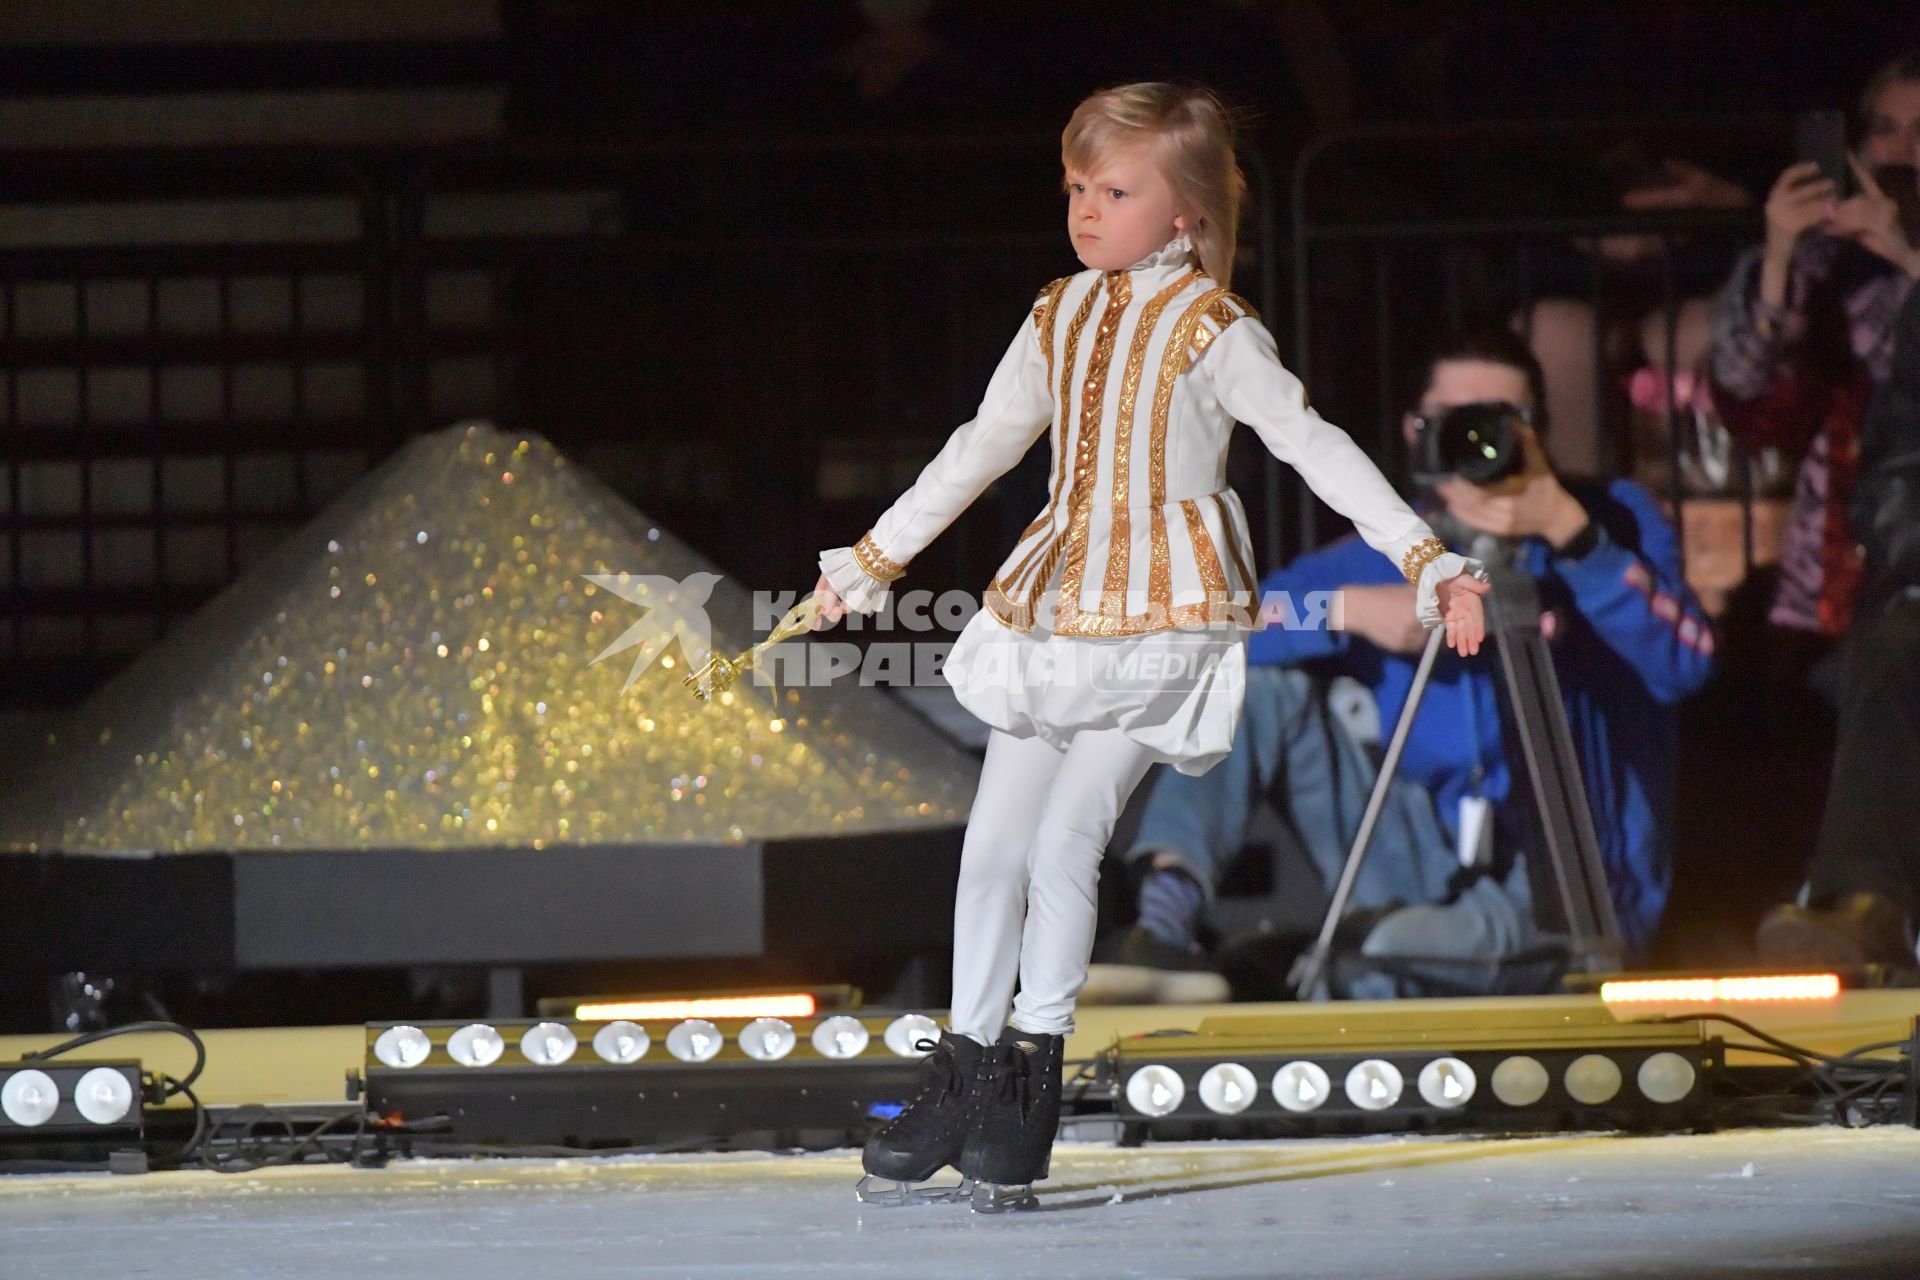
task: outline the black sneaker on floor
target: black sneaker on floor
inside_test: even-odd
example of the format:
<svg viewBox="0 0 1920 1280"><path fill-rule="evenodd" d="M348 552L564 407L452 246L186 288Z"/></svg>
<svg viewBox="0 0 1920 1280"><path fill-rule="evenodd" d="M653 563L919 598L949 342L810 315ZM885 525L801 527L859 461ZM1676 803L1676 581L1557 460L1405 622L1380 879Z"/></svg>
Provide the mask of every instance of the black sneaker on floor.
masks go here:
<svg viewBox="0 0 1920 1280"><path fill-rule="evenodd" d="M1183 1003L1216 1003L1226 1001L1230 994L1228 981L1216 972L1210 958L1196 947L1184 949L1168 943L1143 927L1133 926L1124 937L1114 957L1108 962L1090 965L1087 980L1078 997L1080 1003L1091 1005Z"/></svg>
<svg viewBox="0 0 1920 1280"><path fill-rule="evenodd" d="M1031 1183L1046 1178L1060 1117L1064 1036L1022 1031L1008 1026L990 1051L987 1066L978 1079L982 1100L960 1158L960 1173L974 1182L973 1203L975 1210L992 1212L1007 1208L1032 1207Z"/></svg>

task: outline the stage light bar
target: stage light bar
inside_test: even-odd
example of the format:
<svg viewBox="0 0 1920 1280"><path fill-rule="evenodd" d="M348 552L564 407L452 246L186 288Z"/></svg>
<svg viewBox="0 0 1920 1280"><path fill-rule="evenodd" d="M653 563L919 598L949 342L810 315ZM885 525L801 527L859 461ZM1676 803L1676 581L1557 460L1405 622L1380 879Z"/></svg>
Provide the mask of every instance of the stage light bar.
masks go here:
<svg viewBox="0 0 1920 1280"><path fill-rule="evenodd" d="M71 1154L74 1158L97 1159L108 1153L97 1144L111 1140L115 1147L137 1147L145 1126L142 1104L149 1094L138 1062L54 1059L0 1062L0 1159L5 1159L10 1148L32 1148L40 1156Z"/></svg>
<svg viewBox="0 0 1920 1280"><path fill-rule="evenodd" d="M635 1000L583 1003L574 1008L574 1019L578 1021L621 1020L633 1021L772 1017L784 1019L810 1018L815 1015L818 1005L816 997L809 993Z"/></svg>
<svg viewBox="0 0 1920 1280"><path fill-rule="evenodd" d="M749 1133L767 1135L780 1145L856 1145L875 1116L908 1100L920 1084L922 1045L938 1035L939 1025L925 1013L889 1011L792 1020L773 1017L584 1022L562 1020L369 1024L362 1073L349 1084L349 1094L380 1116L436 1119L434 1134L409 1140L408 1150L433 1144L526 1145L604 1148Z"/></svg>
<svg viewBox="0 0 1920 1280"><path fill-rule="evenodd" d="M1363 1053L1318 1052L1307 1056L1248 1053L1219 1058L1192 1044L1168 1051L1180 1037L1156 1037L1136 1047L1124 1042L1108 1067L1121 1120L1243 1131L1248 1123L1279 1122L1283 1132L1297 1132L1300 1125L1327 1130L1464 1127L1491 1131L1605 1127L1651 1129L1692 1127L1704 1113L1709 1071L1725 1059L1719 1040L1688 1039L1669 1027L1669 1042L1558 1046L1534 1051L1410 1049Z"/></svg>
<svg viewBox="0 0 1920 1280"><path fill-rule="evenodd" d="M1707 978L1632 979L1612 980L1600 984L1600 997L1606 1004L1657 1003L1738 1003L1830 1000L1839 996L1843 984L1836 973L1788 975L1756 975Z"/></svg>
<svg viewBox="0 0 1920 1280"><path fill-rule="evenodd" d="M880 1013L863 1015L834 1014L816 1019L786 1019L770 1016L635 1021L622 1019L601 1023L547 1019L494 1026L483 1022L369 1024L365 1066L370 1070L414 1071L456 1064L467 1069L551 1068L578 1061L597 1066L625 1066L666 1061L650 1052L658 1042L679 1062L751 1060L772 1063L789 1057L843 1062L878 1055L918 1062L927 1052L918 1046L937 1040L941 1024L923 1013ZM591 1043L592 1057L577 1054L579 1045Z"/></svg>

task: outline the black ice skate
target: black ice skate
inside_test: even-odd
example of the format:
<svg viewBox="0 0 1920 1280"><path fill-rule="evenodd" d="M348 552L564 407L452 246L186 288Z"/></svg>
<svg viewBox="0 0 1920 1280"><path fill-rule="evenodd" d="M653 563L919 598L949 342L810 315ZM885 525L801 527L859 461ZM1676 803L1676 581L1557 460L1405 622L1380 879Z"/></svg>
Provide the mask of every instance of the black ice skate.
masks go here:
<svg viewBox="0 0 1920 1280"><path fill-rule="evenodd" d="M865 1175L855 1187L859 1202L885 1207L968 1199L973 1184L964 1178L957 1186L913 1187L933 1177L945 1166L957 1164L982 1097L977 1078L989 1050L964 1034L946 1031L936 1041L918 1040L914 1048L928 1052L921 1089L901 1113L867 1141L862 1159Z"/></svg>
<svg viewBox="0 0 1920 1280"><path fill-rule="evenodd" d="M1064 1036L1022 1031L1008 1026L990 1051L991 1059L980 1078L985 1095L958 1164L962 1175L972 1182L972 1208L980 1213L1037 1207L1030 1184L1046 1178L1060 1117Z"/></svg>

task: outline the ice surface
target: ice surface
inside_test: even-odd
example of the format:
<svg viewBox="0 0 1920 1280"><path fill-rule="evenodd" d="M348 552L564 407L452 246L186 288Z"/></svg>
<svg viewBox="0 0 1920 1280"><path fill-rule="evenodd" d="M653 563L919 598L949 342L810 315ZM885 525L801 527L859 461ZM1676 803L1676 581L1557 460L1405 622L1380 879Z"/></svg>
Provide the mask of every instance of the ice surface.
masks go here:
<svg viewBox="0 0 1920 1280"><path fill-rule="evenodd" d="M372 1172L338 1166L248 1174L41 1175L0 1178L0 1278L86 1280L92 1277L375 1277L379 1280L786 1276L885 1277L1419 1277L1916 1277L1920 1265L1920 1132L1819 1129L1645 1138L1587 1135L1520 1140L1384 1139L1161 1145L1138 1149L1063 1142L1035 1213L980 1218L953 1204L878 1211L855 1204L858 1153L633 1157L592 1160L410 1161Z"/></svg>

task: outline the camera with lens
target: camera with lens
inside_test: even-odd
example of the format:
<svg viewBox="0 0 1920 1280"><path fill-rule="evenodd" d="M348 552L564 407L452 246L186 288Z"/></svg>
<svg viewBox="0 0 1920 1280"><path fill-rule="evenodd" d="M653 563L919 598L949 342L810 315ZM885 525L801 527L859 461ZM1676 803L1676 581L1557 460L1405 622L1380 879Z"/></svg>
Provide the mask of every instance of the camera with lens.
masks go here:
<svg viewBox="0 0 1920 1280"><path fill-rule="evenodd" d="M1526 466L1523 428L1531 426L1532 414L1522 407L1498 400L1463 404L1416 417L1411 464L1416 481L1431 485L1454 475L1480 487L1494 485L1523 473Z"/></svg>

